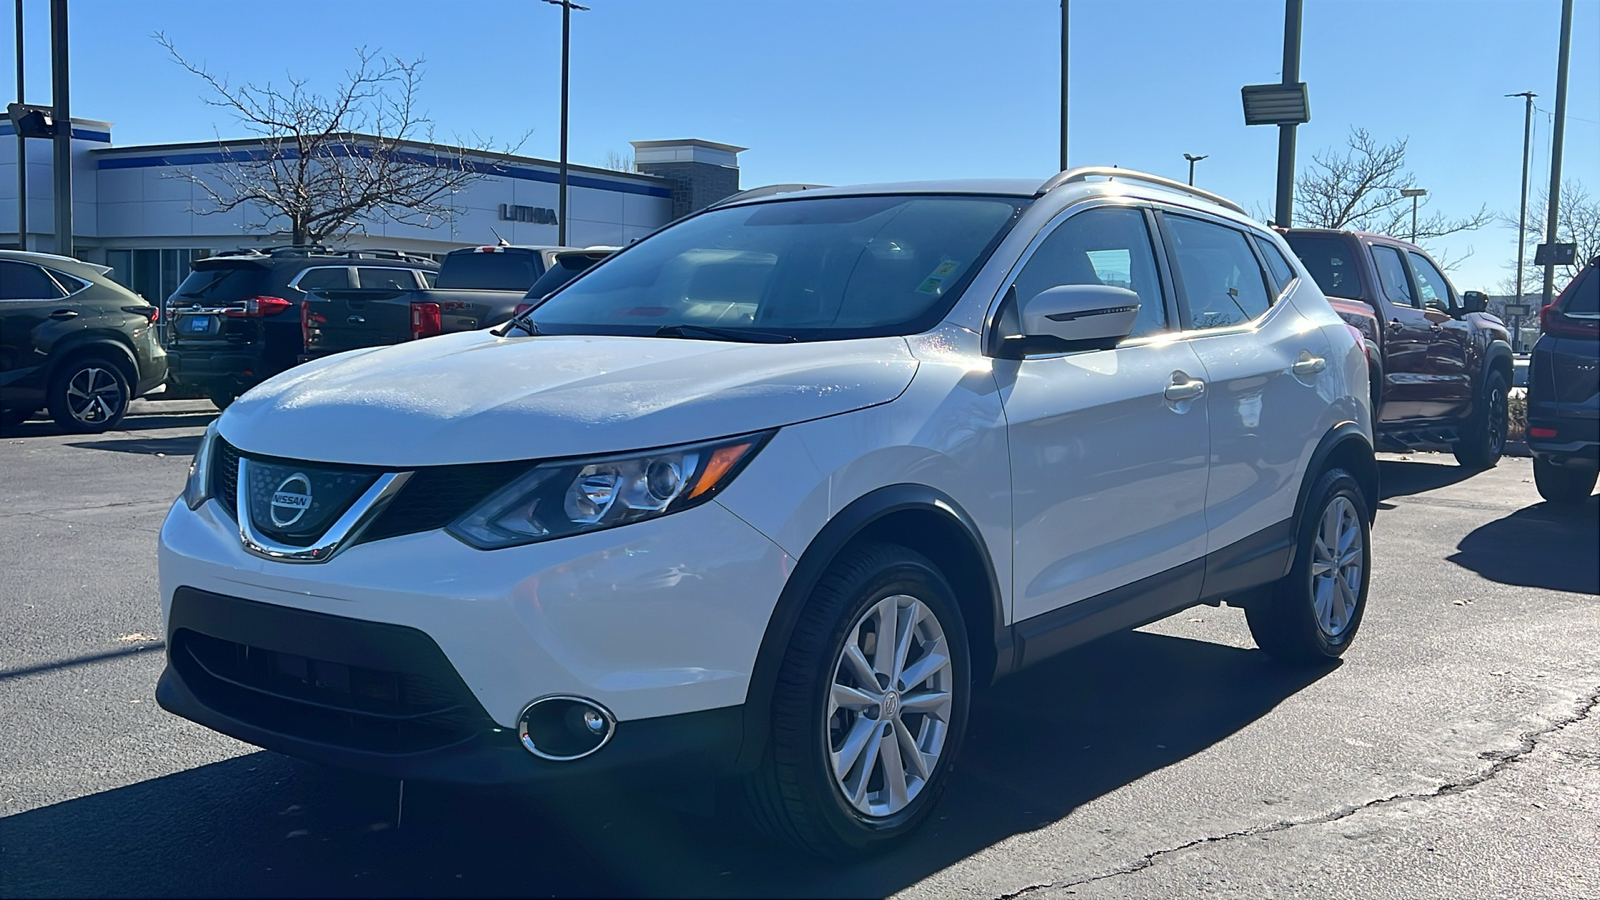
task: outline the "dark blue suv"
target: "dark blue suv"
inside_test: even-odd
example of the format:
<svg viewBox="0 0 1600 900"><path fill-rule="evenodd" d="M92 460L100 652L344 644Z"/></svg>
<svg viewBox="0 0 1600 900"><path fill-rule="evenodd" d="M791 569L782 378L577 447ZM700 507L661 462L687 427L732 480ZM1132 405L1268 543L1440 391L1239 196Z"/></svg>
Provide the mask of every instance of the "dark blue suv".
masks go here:
<svg viewBox="0 0 1600 900"><path fill-rule="evenodd" d="M1600 471L1600 272L1596 272L1597 256L1573 280L1556 300L1541 311L1542 334L1532 351L1529 374L1527 443L1534 457L1535 482L1540 494L1549 502L1562 505L1583 503L1591 494Z"/></svg>

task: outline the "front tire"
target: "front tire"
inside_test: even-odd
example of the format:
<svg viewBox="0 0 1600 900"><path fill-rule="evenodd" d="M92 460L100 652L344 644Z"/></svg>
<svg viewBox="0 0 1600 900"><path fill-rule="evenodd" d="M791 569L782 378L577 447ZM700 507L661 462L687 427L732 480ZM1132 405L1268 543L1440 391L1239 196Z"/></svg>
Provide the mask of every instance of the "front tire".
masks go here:
<svg viewBox="0 0 1600 900"><path fill-rule="evenodd" d="M95 355L69 361L57 371L48 390L48 406L52 417L61 428L76 433L100 433L114 427L126 413L132 396L127 378L115 363Z"/></svg>
<svg viewBox="0 0 1600 900"><path fill-rule="evenodd" d="M1452 449L1460 465L1476 469L1486 469L1496 465L1504 450L1508 424L1508 397L1505 376L1494 370L1485 379L1475 413Z"/></svg>
<svg viewBox="0 0 1600 900"><path fill-rule="evenodd" d="M207 391L207 397L217 408L220 411L226 410L238 396L230 390L225 388L212 388Z"/></svg>
<svg viewBox="0 0 1600 900"><path fill-rule="evenodd" d="M1277 660L1300 664L1323 664L1342 655L1354 639L1366 606L1370 569L1370 514L1357 480L1346 470L1337 468L1321 473L1310 492L1299 525L1294 565L1264 601L1246 606L1247 621L1258 646Z"/></svg>
<svg viewBox="0 0 1600 900"><path fill-rule="evenodd" d="M771 732L765 760L745 784L746 807L756 825L773 837L827 857L845 858L876 850L911 833L925 820L945 786L965 729L971 691L970 661L964 625L951 587L936 566L920 554L896 545L873 544L846 551L820 580L802 613L780 667L771 708Z"/></svg>
<svg viewBox="0 0 1600 900"><path fill-rule="evenodd" d="M1551 504L1561 506L1576 506L1587 500L1594 488L1599 473L1595 467L1573 466L1568 467L1558 466L1536 456L1533 465L1535 484L1540 495Z"/></svg>

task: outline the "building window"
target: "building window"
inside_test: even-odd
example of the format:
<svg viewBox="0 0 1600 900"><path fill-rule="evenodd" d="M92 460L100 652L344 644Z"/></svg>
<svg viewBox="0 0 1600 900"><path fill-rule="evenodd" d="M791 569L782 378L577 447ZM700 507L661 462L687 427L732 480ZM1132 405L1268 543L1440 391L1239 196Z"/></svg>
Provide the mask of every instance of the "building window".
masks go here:
<svg viewBox="0 0 1600 900"><path fill-rule="evenodd" d="M204 248L183 249L113 249L107 251L106 260L112 271L110 275L114 281L129 288L151 302L158 303L170 296L187 276L194 261L211 256L211 250Z"/></svg>

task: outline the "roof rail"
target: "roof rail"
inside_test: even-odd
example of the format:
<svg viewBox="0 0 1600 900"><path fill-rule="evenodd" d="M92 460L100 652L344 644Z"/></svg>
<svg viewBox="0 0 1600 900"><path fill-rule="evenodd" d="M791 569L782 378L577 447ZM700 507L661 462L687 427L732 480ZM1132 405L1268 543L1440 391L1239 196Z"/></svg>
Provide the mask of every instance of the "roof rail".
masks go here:
<svg viewBox="0 0 1600 900"><path fill-rule="evenodd" d="M715 208L733 203L773 195L829 187L828 185L797 183L785 183L762 186L738 192L712 204L707 208Z"/></svg>
<svg viewBox="0 0 1600 900"><path fill-rule="evenodd" d="M1061 186L1072 183L1083 182L1095 177L1116 178L1150 184L1198 197L1248 217L1248 212L1238 204L1219 195L1171 179L1132 170L1100 166L1086 166L1064 170L1043 183L1036 192L1034 196L1042 196Z"/></svg>

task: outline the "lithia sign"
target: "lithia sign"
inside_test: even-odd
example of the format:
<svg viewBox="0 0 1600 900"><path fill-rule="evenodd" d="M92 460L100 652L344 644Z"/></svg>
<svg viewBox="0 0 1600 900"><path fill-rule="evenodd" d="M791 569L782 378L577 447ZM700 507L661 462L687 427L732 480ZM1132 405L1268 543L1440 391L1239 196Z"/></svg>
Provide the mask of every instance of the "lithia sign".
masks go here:
<svg viewBox="0 0 1600 900"><path fill-rule="evenodd" d="M555 209L523 205L500 203L499 208L499 220L523 222L547 225L555 225L559 223Z"/></svg>

